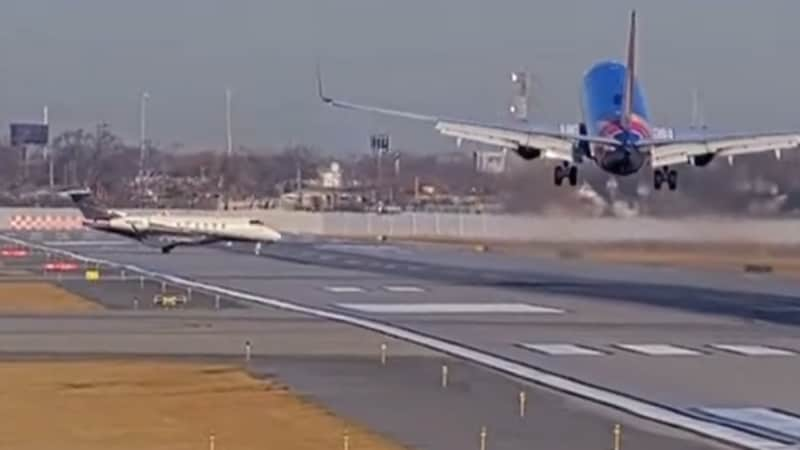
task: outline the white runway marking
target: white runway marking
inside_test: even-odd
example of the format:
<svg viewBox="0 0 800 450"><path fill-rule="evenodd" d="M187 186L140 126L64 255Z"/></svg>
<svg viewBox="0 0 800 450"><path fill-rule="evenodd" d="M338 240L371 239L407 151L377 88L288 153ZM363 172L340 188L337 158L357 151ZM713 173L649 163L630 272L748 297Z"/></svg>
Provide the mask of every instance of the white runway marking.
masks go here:
<svg viewBox="0 0 800 450"><path fill-rule="evenodd" d="M739 427L728 426L679 411L671 407L665 407L571 379L552 374L485 351L477 350L442 339L422 334L400 327L342 313L338 313L296 303L252 294L211 284L191 280L172 274L150 270L139 266L84 256L73 252L37 245L28 241L19 240L0 235L0 240L47 251L51 251L83 261L124 269L171 283L232 297L244 301L356 326L420 345L540 384L602 404L610 405L640 417L684 429L745 448L762 450L787 448L784 441L743 430Z"/></svg>
<svg viewBox="0 0 800 450"><path fill-rule="evenodd" d="M616 347L633 352L651 356L698 356L702 353L688 348L667 344L617 344Z"/></svg>
<svg viewBox="0 0 800 450"><path fill-rule="evenodd" d="M442 313L446 314L493 313L517 313L540 314L564 314L563 310L552 308L525 304L481 303L404 303L400 304L384 303L339 303L339 307L365 312L391 314L423 314Z"/></svg>
<svg viewBox="0 0 800 450"><path fill-rule="evenodd" d="M540 344L524 343L519 345L528 350L554 356L598 356L605 355L605 353L586 347L573 344L556 343Z"/></svg>
<svg viewBox="0 0 800 450"><path fill-rule="evenodd" d="M402 286L398 285L396 286L384 286L384 289L390 292L399 293L421 293L426 291L420 287L412 286Z"/></svg>
<svg viewBox="0 0 800 450"><path fill-rule="evenodd" d="M759 345L738 345L718 344L714 344L710 347L720 350L747 356L794 356L798 354L788 350L778 348Z"/></svg>
<svg viewBox="0 0 800 450"><path fill-rule="evenodd" d="M362 288L354 286L327 286L323 288L328 292L337 293L361 293L365 291Z"/></svg>
<svg viewBox="0 0 800 450"><path fill-rule="evenodd" d="M745 408L697 408L701 413L739 425L748 425L757 427L763 430L768 430L795 438L800 438L800 418L767 408L755 407L747 407Z"/></svg>

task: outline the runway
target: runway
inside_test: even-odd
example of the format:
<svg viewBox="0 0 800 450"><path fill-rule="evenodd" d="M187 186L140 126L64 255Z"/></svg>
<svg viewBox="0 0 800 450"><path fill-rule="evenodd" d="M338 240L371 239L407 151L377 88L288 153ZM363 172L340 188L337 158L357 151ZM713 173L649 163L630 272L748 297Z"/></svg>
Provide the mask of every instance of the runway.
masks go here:
<svg viewBox="0 0 800 450"><path fill-rule="evenodd" d="M790 375L800 369L800 341L794 326L800 311L798 283L772 277L609 265L578 261L555 261L390 244L364 244L323 240L266 246L257 256L252 246L238 245L215 248L181 248L166 257L141 246L106 242L93 246L68 244L75 236L64 239L41 235L39 242L61 240L57 248L235 290L380 322L459 344L551 373L665 407L692 417L707 419L786 443L800 438L785 426L775 426L776 420L792 420L800 411L800 399ZM232 305L228 312L247 322L266 310ZM228 344L215 333L202 347L224 354L224 348L237 347L231 340ZM192 352L176 345L175 353ZM782 417L768 416L778 410Z"/></svg>

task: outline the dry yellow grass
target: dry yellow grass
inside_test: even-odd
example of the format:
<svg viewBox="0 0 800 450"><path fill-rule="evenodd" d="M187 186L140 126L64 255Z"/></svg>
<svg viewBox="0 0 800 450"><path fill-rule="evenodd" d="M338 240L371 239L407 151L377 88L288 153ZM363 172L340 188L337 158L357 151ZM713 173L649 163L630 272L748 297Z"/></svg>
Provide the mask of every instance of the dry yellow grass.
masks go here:
<svg viewBox="0 0 800 450"><path fill-rule="evenodd" d="M64 312L84 312L102 309L100 305L83 298L51 284L43 282L0 282L0 313L41 313Z"/></svg>
<svg viewBox="0 0 800 450"><path fill-rule="evenodd" d="M597 244L575 245L534 242L484 242L438 238L401 239L399 240L424 245L443 245L464 248L474 248L480 244L486 244L491 251L507 254L527 256L576 258L614 263L668 266L729 271L742 271L745 265L762 265L771 266L776 274L787 277L800 278L800 248L796 246L767 246L755 244L702 244L698 245L665 243Z"/></svg>
<svg viewBox="0 0 800 450"><path fill-rule="evenodd" d="M26 362L0 363L0 447L19 450L66 449L95 450L183 450L207 449L210 432L215 434L216 448L220 450L251 450L261 448L288 450L337 450L343 447L343 430L349 429L350 448L354 450L399 450L403 448L360 427L346 422L275 384L254 379L239 369L224 366L183 363L127 361L89 361L85 362Z"/></svg>

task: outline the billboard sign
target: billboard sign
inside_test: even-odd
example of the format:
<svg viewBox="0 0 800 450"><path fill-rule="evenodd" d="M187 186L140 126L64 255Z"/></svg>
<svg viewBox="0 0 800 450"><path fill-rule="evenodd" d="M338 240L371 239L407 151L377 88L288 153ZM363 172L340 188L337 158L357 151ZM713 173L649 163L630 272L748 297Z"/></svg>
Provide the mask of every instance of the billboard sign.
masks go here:
<svg viewBox="0 0 800 450"><path fill-rule="evenodd" d="M12 123L10 126L11 146L37 145L44 146L48 144L49 140L49 127L45 124L19 123Z"/></svg>

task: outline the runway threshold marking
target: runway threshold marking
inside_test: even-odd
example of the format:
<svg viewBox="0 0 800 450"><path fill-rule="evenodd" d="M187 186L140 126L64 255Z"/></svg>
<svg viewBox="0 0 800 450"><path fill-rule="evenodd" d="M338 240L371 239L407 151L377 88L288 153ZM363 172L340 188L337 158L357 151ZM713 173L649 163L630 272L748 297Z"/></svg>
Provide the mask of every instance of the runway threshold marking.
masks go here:
<svg viewBox="0 0 800 450"><path fill-rule="evenodd" d="M712 344L710 347L731 353L747 356L796 356L798 353L785 349L760 345L744 345L722 344Z"/></svg>
<svg viewBox="0 0 800 450"><path fill-rule="evenodd" d="M379 303L337 303L338 307L364 312L384 314L468 314L503 313L526 314L564 314L563 310L526 304L502 303Z"/></svg>
<svg viewBox="0 0 800 450"><path fill-rule="evenodd" d="M544 343L540 344L528 343L523 343L519 346L531 351L552 356L601 356L606 354L602 352L589 347L565 343Z"/></svg>
<svg viewBox="0 0 800 450"><path fill-rule="evenodd" d="M632 352L652 356L699 356L703 353L689 348L668 344L615 344L616 347Z"/></svg>
<svg viewBox="0 0 800 450"><path fill-rule="evenodd" d="M774 450L789 449L787 442L697 417L671 407L605 389L538 369L529 365L490 353L385 323L304 305L290 301L280 300L196 281L165 273L157 272L134 265L118 263L113 261L89 257L69 251L42 246L29 242L0 235L1 240L66 255L79 260L119 268L171 283L226 296L261 305L347 324L380 333L393 338L419 345L523 379L559 390L563 392L615 408L646 419L676 427L702 435L753 450Z"/></svg>

